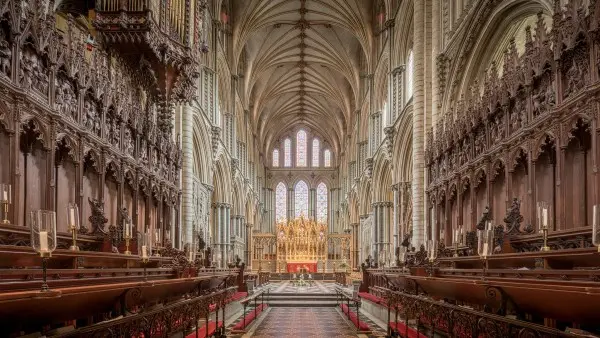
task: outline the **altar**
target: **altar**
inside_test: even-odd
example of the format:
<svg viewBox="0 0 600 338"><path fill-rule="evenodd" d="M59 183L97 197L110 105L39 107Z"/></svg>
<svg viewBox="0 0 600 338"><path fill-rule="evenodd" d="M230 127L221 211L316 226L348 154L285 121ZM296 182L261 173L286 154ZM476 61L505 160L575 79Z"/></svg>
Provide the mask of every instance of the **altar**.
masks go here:
<svg viewBox="0 0 600 338"><path fill-rule="evenodd" d="M317 262L288 262L287 265L287 272L292 273L297 273L301 271L312 273L316 273L318 268Z"/></svg>

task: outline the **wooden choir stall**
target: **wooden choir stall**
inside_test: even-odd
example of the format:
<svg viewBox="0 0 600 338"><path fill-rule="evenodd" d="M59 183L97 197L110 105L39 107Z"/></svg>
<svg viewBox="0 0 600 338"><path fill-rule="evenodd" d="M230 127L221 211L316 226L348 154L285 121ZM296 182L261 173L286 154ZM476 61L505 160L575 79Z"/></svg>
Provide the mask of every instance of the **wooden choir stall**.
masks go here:
<svg viewBox="0 0 600 338"><path fill-rule="evenodd" d="M600 335L600 235L596 236L600 227L600 184L596 167L600 158L600 100L600 69L597 52L600 47L600 8L597 2L588 8L580 1L577 6L556 7L551 30L547 31L543 16L539 16L535 27L527 28L525 50L519 56L513 43L505 55L502 76L494 67L486 78L481 96L478 87L446 113L428 135L426 154L428 206L424 245L415 245L410 225L400 231L405 235L403 245L396 249L396 267L382 269L369 259L362 264L363 278L359 294L367 305L387 313L389 334L394 336L487 337L567 337Z"/></svg>

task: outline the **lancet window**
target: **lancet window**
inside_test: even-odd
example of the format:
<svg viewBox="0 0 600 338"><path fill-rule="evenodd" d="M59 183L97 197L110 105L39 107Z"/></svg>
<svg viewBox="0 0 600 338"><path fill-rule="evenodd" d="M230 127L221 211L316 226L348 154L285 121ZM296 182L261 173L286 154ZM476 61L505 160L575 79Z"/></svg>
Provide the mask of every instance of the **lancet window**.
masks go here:
<svg viewBox="0 0 600 338"><path fill-rule="evenodd" d="M315 167L319 167L320 163L319 164L320 145L319 140L315 138L312 143L312 166Z"/></svg>
<svg viewBox="0 0 600 338"><path fill-rule="evenodd" d="M322 182L317 187L317 192L316 190L317 197L317 201L316 205L317 209L317 221L321 223L327 223L327 219L328 193L326 184Z"/></svg>
<svg viewBox="0 0 600 338"><path fill-rule="evenodd" d="M277 149L273 150L272 161L273 168L274 167L279 167L279 151L280 150Z"/></svg>
<svg viewBox="0 0 600 338"><path fill-rule="evenodd" d="M278 222L287 220L286 219L287 194L287 190L285 184L281 181L276 188L276 202L275 206L276 208L275 213L276 221Z"/></svg>
<svg viewBox="0 0 600 338"><path fill-rule="evenodd" d="M297 134L296 149L296 165L299 167L303 167L307 166L307 136L305 131L304 130L300 130Z"/></svg>
<svg viewBox="0 0 600 338"><path fill-rule="evenodd" d="M292 158L291 149L291 141L289 138L284 140L284 166L287 167L291 167Z"/></svg>
<svg viewBox="0 0 600 338"><path fill-rule="evenodd" d="M303 181L299 181L295 187L295 216L298 217L303 216L308 217L308 187L307 183Z"/></svg>

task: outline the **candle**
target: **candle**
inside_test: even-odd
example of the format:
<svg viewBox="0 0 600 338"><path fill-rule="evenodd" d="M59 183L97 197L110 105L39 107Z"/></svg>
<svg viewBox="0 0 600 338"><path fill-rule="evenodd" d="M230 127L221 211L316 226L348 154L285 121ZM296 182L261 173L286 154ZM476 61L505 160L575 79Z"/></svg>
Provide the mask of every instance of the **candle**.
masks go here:
<svg viewBox="0 0 600 338"><path fill-rule="evenodd" d="M593 226L597 226L597 205L594 205L593 208Z"/></svg>
<svg viewBox="0 0 600 338"><path fill-rule="evenodd" d="M131 231L128 223L125 223L125 237L130 238L131 236Z"/></svg>
<svg viewBox="0 0 600 338"><path fill-rule="evenodd" d="M155 233L155 239L157 243L160 242L159 231L158 229Z"/></svg>
<svg viewBox="0 0 600 338"><path fill-rule="evenodd" d="M46 231L41 231L39 232L40 248L40 252L48 252L48 232Z"/></svg>
<svg viewBox="0 0 600 338"><path fill-rule="evenodd" d="M75 219L75 211L74 207L71 207L70 210L70 217L69 221L70 223L69 225L73 228L74 228L76 224Z"/></svg>
<svg viewBox="0 0 600 338"><path fill-rule="evenodd" d="M192 262L193 260L193 255L192 251L189 251L189 261Z"/></svg>
<svg viewBox="0 0 600 338"><path fill-rule="evenodd" d="M146 258L148 257L147 252L147 247L146 245L142 245L142 258Z"/></svg>
<svg viewBox="0 0 600 338"><path fill-rule="evenodd" d="M6 190L4 191L3 192L3 201L8 202L9 198L8 197L8 191Z"/></svg>
<svg viewBox="0 0 600 338"><path fill-rule="evenodd" d="M549 227L548 226L548 210L547 208L543 208L542 210L543 226L545 228Z"/></svg>
<svg viewBox="0 0 600 338"><path fill-rule="evenodd" d="M487 256L488 254L488 243L483 243L483 256Z"/></svg>

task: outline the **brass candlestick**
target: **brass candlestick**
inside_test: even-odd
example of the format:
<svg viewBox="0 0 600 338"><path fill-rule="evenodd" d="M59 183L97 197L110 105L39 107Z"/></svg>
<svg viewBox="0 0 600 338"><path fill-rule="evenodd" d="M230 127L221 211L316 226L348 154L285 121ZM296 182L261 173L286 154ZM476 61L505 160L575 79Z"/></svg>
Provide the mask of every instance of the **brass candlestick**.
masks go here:
<svg viewBox="0 0 600 338"><path fill-rule="evenodd" d="M10 203L7 201L2 201L3 207L3 217L4 215L2 222L4 224L10 224L10 221L8 220L9 206Z"/></svg>
<svg viewBox="0 0 600 338"><path fill-rule="evenodd" d="M131 238L127 236L125 237L126 249L125 254L127 255L131 255L131 251L129 250L130 242Z"/></svg>
<svg viewBox="0 0 600 338"><path fill-rule="evenodd" d="M72 246L70 246L70 250L73 251L79 251L79 247L77 245L77 231L75 227L74 226L70 226L71 231L72 235Z"/></svg>
<svg viewBox="0 0 600 338"><path fill-rule="evenodd" d="M3 218L2 223L5 224L10 224L10 222L8 218L9 209L9 205L11 204L12 193L11 192L11 185L2 183L0 185L0 203L3 204Z"/></svg>
<svg viewBox="0 0 600 338"><path fill-rule="evenodd" d="M129 250L130 242L132 238L133 233L132 232L132 224L128 223L125 223L123 228L124 236L126 247L125 255L131 255L131 251ZM138 233L138 237L140 235L139 231ZM140 243L138 243L138 248L140 245ZM140 250L140 248L137 249Z"/></svg>
<svg viewBox="0 0 600 338"><path fill-rule="evenodd" d="M547 245L548 229L546 226L542 228L542 229L544 244L541 248L541 251L549 251L551 250L549 246Z"/></svg>

